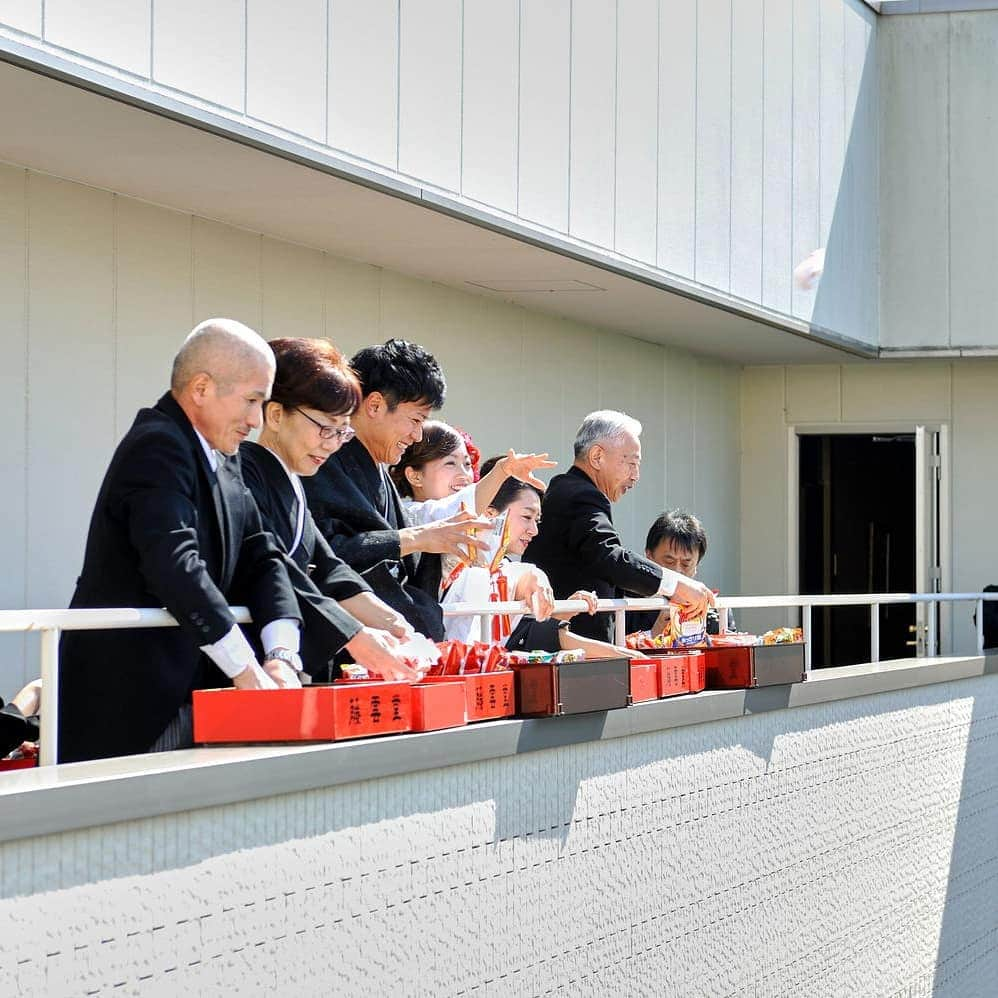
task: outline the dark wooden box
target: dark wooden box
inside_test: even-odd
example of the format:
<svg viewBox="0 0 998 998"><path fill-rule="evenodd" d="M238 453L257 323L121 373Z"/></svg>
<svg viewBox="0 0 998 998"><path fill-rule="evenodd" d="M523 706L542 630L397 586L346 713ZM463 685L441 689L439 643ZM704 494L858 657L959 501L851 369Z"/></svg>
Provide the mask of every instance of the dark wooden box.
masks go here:
<svg viewBox="0 0 998 998"><path fill-rule="evenodd" d="M615 659L596 659L573 663L538 663L515 666L518 714L525 716L554 716L622 708L628 706L630 683L630 660L625 658Z"/></svg>
<svg viewBox="0 0 998 998"><path fill-rule="evenodd" d="M804 679L804 645L800 643L789 644L761 645L744 647L714 648L705 650L707 687L716 689L731 688L746 688L797 683Z"/></svg>

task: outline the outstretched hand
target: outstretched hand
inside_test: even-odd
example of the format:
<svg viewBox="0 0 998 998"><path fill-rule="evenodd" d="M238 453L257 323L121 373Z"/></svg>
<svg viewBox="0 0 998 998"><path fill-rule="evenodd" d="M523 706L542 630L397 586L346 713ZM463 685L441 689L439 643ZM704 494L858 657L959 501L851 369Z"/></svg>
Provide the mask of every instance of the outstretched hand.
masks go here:
<svg viewBox="0 0 998 998"><path fill-rule="evenodd" d="M557 467L557 462L549 460L549 453L535 454L518 454L511 448L503 460L503 470L510 476L527 483L543 491L547 488L545 483L535 477L534 472L539 470Z"/></svg>

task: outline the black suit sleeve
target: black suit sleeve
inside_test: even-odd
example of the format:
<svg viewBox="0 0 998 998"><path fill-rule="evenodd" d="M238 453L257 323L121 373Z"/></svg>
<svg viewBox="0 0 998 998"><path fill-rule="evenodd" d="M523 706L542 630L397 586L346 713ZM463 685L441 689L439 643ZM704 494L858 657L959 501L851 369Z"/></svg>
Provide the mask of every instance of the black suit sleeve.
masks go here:
<svg viewBox="0 0 998 998"><path fill-rule="evenodd" d="M661 583L662 569L648 559L626 549L623 545L606 511L593 501L581 497L571 511L566 540L581 562L589 566L594 575L625 591L642 596L655 595Z"/></svg>
<svg viewBox="0 0 998 998"><path fill-rule="evenodd" d="M302 621L302 615L292 585L289 568L292 564L283 552L275 538L264 529L259 511L250 492L243 486L245 526L234 578L235 588L246 601L255 625L259 628L274 620L287 619Z"/></svg>
<svg viewBox="0 0 998 998"><path fill-rule="evenodd" d="M197 473L192 453L181 438L168 433L159 433L132 449L122 464L121 479L111 497L111 514L124 524L131 544L138 555L140 573L148 589L177 620L181 628L200 646L219 641L235 623L225 598L212 579L200 554L197 532L198 514L195 502Z"/></svg>
<svg viewBox="0 0 998 998"><path fill-rule="evenodd" d="M357 572L335 553L322 533L316 527L315 534L315 549L313 553L314 562L316 567L312 577L318 589L326 595L338 600L344 600L363 592L370 592L371 588L360 576Z"/></svg>
<svg viewBox="0 0 998 998"><path fill-rule="evenodd" d="M400 561L400 533L392 529L370 530L359 530L348 520L339 515L329 504L317 500L310 503L318 530L326 539L332 551L341 559L358 572L363 572L383 561Z"/></svg>

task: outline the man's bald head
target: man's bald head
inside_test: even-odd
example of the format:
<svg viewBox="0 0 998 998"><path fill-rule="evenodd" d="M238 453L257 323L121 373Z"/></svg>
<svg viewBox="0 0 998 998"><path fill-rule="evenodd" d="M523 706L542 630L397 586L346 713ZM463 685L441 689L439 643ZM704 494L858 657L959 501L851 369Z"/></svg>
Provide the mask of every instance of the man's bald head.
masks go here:
<svg viewBox="0 0 998 998"><path fill-rule="evenodd" d="M225 454L234 454L250 433L262 424L262 404L270 396L275 372L275 360L272 350L260 336L247 326L230 319L211 319L198 325L185 341L175 359L171 381L171 393L194 427L212 447Z"/></svg>
<svg viewBox="0 0 998 998"><path fill-rule="evenodd" d="M209 374L223 392L265 367L273 374L275 363L273 352L264 339L246 325L231 319L215 318L202 322L190 333L174 359L171 380L171 392L178 397L194 378L201 374Z"/></svg>

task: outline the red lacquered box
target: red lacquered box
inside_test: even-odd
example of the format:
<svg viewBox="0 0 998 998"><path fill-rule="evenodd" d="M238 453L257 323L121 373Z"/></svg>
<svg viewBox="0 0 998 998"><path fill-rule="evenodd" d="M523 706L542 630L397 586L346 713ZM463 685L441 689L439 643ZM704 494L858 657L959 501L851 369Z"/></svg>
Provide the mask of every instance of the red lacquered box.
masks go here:
<svg viewBox="0 0 998 998"><path fill-rule="evenodd" d="M460 676L426 677L422 683L451 682L459 678L465 685L467 719L469 723L485 720L514 716L515 712L515 678L512 670L499 670L493 672Z"/></svg>
<svg viewBox="0 0 998 998"><path fill-rule="evenodd" d="M696 655L668 655L658 659L657 664L659 671L660 696L664 698L690 692L690 674L692 661L694 671L696 671Z"/></svg>
<svg viewBox="0 0 998 998"><path fill-rule="evenodd" d="M409 684L390 682L352 682L341 684L308 686L298 689L254 690L219 689L195 691L193 695L194 741L200 743L328 741L410 731L412 726L412 696Z"/></svg>
<svg viewBox="0 0 998 998"><path fill-rule="evenodd" d="M16 770L34 768L38 765L38 757L24 757L26 758L8 759L0 759L0 772L12 771Z"/></svg>
<svg viewBox="0 0 998 998"><path fill-rule="evenodd" d="M703 652L699 650L676 651L661 649L652 649L641 653L649 658L653 658L660 663L660 698L689 692L696 693L706 689L706 666Z"/></svg>
<svg viewBox="0 0 998 998"><path fill-rule="evenodd" d="M415 683L411 686L412 698L412 731L423 732L465 725L468 719L466 687L464 677L435 677L440 681Z"/></svg>
<svg viewBox="0 0 998 998"><path fill-rule="evenodd" d="M711 688L748 688L796 683L804 680L804 647L802 643L786 643L786 644L712 648L707 650L703 656L706 661L707 679Z"/></svg>
<svg viewBox="0 0 998 998"><path fill-rule="evenodd" d="M646 658L631 658L630 663L630 700L632 704L657 699L660 695L660 689L659 674L660 666L657 660Z"/></svg>

